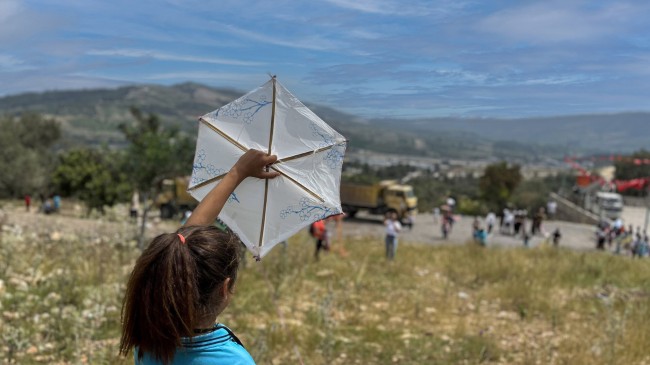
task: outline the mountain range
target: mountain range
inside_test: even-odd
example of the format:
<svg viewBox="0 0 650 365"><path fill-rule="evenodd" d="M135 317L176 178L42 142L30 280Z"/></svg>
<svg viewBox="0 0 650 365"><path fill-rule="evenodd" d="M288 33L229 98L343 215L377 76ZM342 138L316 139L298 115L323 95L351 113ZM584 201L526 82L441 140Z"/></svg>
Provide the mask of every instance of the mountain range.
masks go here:
<svg viewBox="0 0 650 365"><path fill-rule="evenodd" d="M352 149L362 149L380 152L422 156L472 159L488 157L529 161L549 157L559 157L571 153L611 153L628 152L650 146L650 113L631 113L587 115L516 119L423 118L419 119L365 119L321 105L305 103L319 116L348 138ZM133 105L145 112L158 114L164 125L178 127L189 133L195 133L199 116L216 109L244 94L237 90L216 88L194 83L184 83L171 86L153 85L126 86L113 89L96 89L31 93L0 97L0 114L13 115L29 111L37 112L60 120L64 134L63 146L105 144L115 146L124 145L124 140L117 128L119 124L133 121L129 110Z"/></svg>

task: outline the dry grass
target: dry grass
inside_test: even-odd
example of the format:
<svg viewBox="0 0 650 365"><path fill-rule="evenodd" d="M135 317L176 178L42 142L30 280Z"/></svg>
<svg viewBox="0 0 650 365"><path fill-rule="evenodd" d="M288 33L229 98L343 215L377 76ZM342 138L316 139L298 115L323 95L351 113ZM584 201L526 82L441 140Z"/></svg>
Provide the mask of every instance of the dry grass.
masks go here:
<svg viewBox="0 0 650 365"><path fill-rule="evenodd" d="M385 262L381 242L358 240L345 243L350 255L344 259L333 253L324 255L319 263L312 259L313 242L304 234L294 237L285 251L279 246L260 263L249 261L240 276L235 299L220 320L235 330L259 364L471 364L486 363L523 364L650 364L650 303L650 262L596 253L581 253L550 249L483 249L470 245L438 247L401 243L395 262ZM138 253L127 238L132 232L116 232L109 237L55 236L44 233L22 234L17 226L6 226L0 251L0 358L5 363L27 364L48 363L90 363L95 364L132 363L132 359L121 359L116 356L119 331L119 311L126 278Z"/></svg>

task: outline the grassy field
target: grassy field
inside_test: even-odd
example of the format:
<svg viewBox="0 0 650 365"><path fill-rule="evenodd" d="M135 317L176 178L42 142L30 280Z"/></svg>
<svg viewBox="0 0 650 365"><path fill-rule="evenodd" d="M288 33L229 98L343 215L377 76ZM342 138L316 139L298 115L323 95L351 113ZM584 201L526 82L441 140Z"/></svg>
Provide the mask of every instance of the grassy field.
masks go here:
<svg viewBox="0 0 650 365"><path fill-rule="evenodd" d="M345 259L334 253L325 254L318 263L312 259L313 242L304 233L290 240L288 248L277 247L260 264L249 259L240 276L235 299L220 319L237 333L259 364L650 364L650 262L596 253L579 253L549 248L525 249L484 249L471 245L436 247L401 242L395 262L385 262L382 243L366 239L346 242L349 254ZM130 364L132 360L117 357L121 302L126 279L138 254L128 229L93 238L59 232L23 232L19 225L6 225L0 248L0 362L10 364Z"/></svg>

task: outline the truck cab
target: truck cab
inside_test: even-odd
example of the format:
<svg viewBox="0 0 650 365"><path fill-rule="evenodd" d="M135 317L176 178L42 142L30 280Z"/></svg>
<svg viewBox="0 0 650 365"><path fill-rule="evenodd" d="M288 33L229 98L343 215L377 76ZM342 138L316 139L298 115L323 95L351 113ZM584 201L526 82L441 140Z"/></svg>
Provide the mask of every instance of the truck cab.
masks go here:
<svg viewBox="0 0 650 365"><path fill-rule="evenodd" d="M413 213L417 207L417 199L411 186L407 185L400 185L396 184L390 186L384 190L384 200L385 204L389 209L387 210L396 210L399 216L404 218L409 213Z"/></svg>
<svg viewBox="0 0 650 365"><path fill-rule="evenodd" d="M595 199L595 206L598 211L596 213L603 217L614 220L620 218L622 212L623 206L623 200L621 195L617 193L607 192L597 192Z"/></svg>
<svg viewBox="0 0 650 365"><path fill-rule="evenodd" d="M341 202L344 210L351 218L360 210L366 210L372 214L382 215L389 211L396 211L399 217L404 218L409 214L415 214L417 209L417 198L414 193L411 185L403 185L394 180L387 180L372 184L341 183Z"/></svg>
<svg viewBox="0 0 650 365"><path fill-rule="evenodd" d="M162 180L160 193L156 196L155 203L160 210L160 215L162 219L169 219L174 218L174 216L187 210L192 210L196 207L198 203L187 191L190 177L178 177L171 179Z"/></svg>

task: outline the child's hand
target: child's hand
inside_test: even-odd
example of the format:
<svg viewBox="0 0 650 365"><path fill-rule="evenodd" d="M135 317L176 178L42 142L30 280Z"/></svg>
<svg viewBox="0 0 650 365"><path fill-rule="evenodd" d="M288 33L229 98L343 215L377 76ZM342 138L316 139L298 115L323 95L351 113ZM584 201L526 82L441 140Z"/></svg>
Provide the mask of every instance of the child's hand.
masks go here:
<svg viewBox="0 0 650 365"><path fill-rule="evenodd" d="M267 179L274 178L280 175L277 171L266 171L266 167L277 161L277 155L267 155L266 153L256 150L250 149L242 156L238 160L231 170L231 173L235 174L235 175L239 181L243 181L246 177L254 177L262 179Z"/></svg>
<svg viewBox="0 0 650 365"><path fill-rule="evenodd" d="M276 177L280 175L277 171L266 171L266 167L277 161L277 156L274 155L270 156L258 150L249 150L242 156L239 159L224 178L217 184L199 204L185 224L185 226L200 225L211 225L218 216L231 194L243 180L249 177L254 177L262 179L268 179Z"/></svg>

